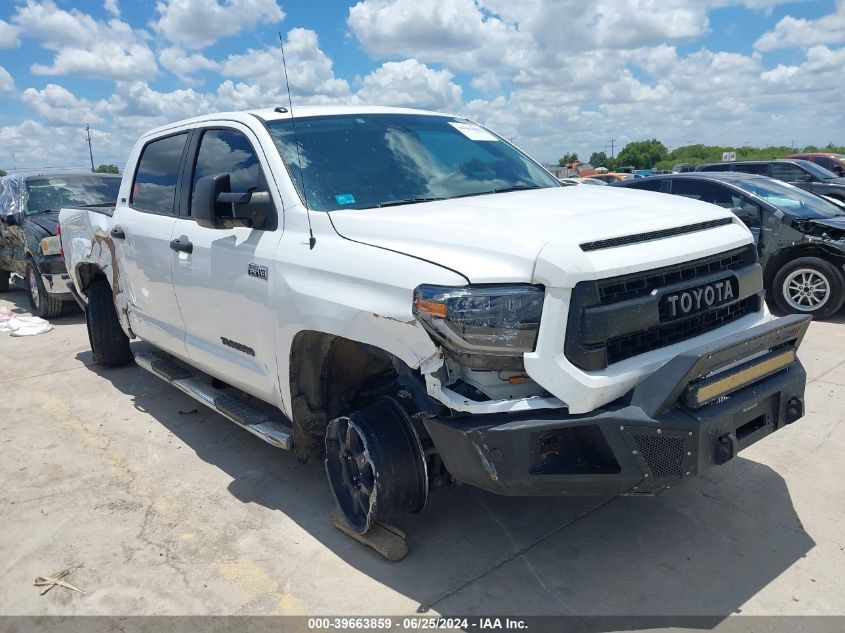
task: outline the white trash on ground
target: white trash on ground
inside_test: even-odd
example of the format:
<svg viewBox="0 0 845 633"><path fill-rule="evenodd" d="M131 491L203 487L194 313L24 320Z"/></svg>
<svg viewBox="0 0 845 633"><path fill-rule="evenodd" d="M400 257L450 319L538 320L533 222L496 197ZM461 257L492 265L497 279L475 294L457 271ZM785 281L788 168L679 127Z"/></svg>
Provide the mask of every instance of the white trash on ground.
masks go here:
<svg viewBox="0 0 845 633"><path fill-rule="evenodd" d="M39 317L29 316L21 316L4 307L0 307L0 332L10 332L12 337L29 336L33 336L51 331L54 327L48 321Z"/></svg>

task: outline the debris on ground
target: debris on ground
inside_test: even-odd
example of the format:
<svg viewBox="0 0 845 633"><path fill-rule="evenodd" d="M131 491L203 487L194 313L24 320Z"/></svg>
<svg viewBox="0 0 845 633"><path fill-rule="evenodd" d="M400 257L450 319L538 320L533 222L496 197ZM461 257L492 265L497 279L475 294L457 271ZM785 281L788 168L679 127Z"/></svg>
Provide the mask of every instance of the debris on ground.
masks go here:
<svg viewBox="0 0 845 633"><path fill-rule="evenodd" d="M55 586L60 586L80 593L84 595L86 592L62 580L70 575L70 571L68 568L48 577L37 577L34 582L34 586L45 588L39 594L43 596Z"/></svg>
<svg viewBox="0 0 845 633"><path fill-rule="evenodd" d="M11 336L32 336L48 332L53 329L53 325L46 320L39 317L29 316L21 316L4 307L0 309L0 332L11 332Z"/></svg>
<svg viewBox="0 0 845 633"><path fill-rule="evenodd" d="M331 523L339 530L357 541L373 549L390 561L401 561L408 553L405 534L396 527L376 522L364 535L357 532L343 517L333 514L330 518Z"/></svg>

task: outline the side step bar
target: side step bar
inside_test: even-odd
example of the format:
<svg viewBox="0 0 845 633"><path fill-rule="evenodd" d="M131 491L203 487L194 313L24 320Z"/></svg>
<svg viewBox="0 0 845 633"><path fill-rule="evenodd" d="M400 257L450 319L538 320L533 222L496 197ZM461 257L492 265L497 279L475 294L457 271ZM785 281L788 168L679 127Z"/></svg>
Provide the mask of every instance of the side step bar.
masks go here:
<svg viewBox="0 0 845 633"><path fill-rule="evenodd" d="M227 394L203 381L184 368L169 360L166 356L153 353L135 354L135 360L138 365L203 404L265 441L277 447L288 450L292 448L292 429L281 422L272 419L258 409Z"/></svg>

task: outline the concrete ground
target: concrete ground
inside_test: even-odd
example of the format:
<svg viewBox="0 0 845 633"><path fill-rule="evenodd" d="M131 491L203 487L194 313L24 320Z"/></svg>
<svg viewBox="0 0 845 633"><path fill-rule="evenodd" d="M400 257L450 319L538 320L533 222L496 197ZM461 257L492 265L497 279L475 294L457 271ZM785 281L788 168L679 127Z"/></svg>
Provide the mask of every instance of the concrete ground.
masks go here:
<svg viewBox="0 0 845 633"><path fill-rule="evenodd" d="M842 320L813 324L800 352L810 375L806 418L744 451L737 459L659 497L574 500L501 498L466 487L434 491L423 514L403 520L411 553L402 563L390 563L337 531L327 520L334 506L320 465L299 466L292 455L265 444L135 366L114 370L93 367L82 314L77 312L55 320L55 331L32 338L0 338L0 614L383 614L547 614L612 615L845 614L845 325ZM83 596L59 587L40 597L32 579L71 568L70 582L88 592ZM26 310L25 292L16 290L0 296L0 306Z"/></svg>

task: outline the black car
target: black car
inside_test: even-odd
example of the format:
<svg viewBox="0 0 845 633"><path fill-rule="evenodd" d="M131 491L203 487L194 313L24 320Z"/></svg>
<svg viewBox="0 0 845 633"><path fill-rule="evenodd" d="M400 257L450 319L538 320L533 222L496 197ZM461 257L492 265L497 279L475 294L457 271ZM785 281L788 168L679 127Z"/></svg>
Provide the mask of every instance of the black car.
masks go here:
<svg viewBox="0 0 845 633"><path fill-rule="evenodd" d="M24 276L33 314L45 318L54 318L62 313L64 302L73 299L57 233L59 210L64 206L103 206L116 204L121 179L119 175L86 173L66 173L22 176L12 175L0 179L0 292L8 290L11 272Z"/></svg>
<svg viewBox="0 0 845 633"><path fill-rule="evenodd" d="M769 177L789 183L795 186L820 195L829 196L845 202L845 178L841 177L829 170L808 160L796 159L780 159L764 161L740 161L705 164L696 168L696 172L720 172L729 171L760 175Z"/></svg>
<svg viewBox="0 0 845 633"><path fill-rule="evenodd" d="M779 312L811 314L821 319L837 312L845 300L845 214L840 206L786 183L766 177L733 172L694 172L618 182L615 186L673 194L697 199L730 209L746 224L754 235L770 304Z"/></svg>

